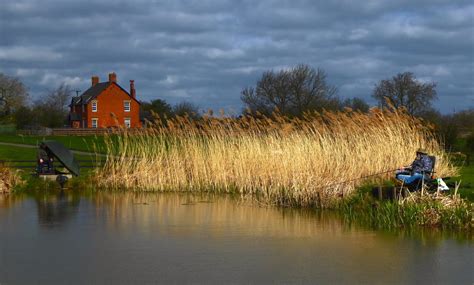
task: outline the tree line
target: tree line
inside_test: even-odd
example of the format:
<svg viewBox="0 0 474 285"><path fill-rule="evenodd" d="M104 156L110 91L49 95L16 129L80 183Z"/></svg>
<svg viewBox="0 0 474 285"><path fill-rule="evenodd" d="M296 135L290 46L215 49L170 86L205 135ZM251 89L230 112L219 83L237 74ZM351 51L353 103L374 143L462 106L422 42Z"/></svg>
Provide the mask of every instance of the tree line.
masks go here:
<svg viewBox="0 0 474 285"><path fill-rule="evenodd" d="M326 72L322 69L300 64L288 69L275 71L271 70L263 72L256 82L255 86L244 87L240 93L240 98L245 107L242 113L248 115L254 115L258 114L270 116L275 112L285 116L294 117L301 117L311 112L332 111L343 111L349 109L360 112L368 112L371 106L363 99L356 97L343 99L339 95L336 87L328 83ZM453 149L460 135L471 134L467 141L472 140L472 147L474 151L474 108L449 115L443 115L433 107L433 101L437 99L436 82L421 82L411 71L397 74L390 78L380 80L374 87L371 96L380 108L404 108L409 114L422 118L435 125L436 130L443 139L447 148ZM46 92L31 103L29 97L27 87L17 78L0 73L0 123L15 123L18 129L44 127L54 128L68 126L68 108L72 95L72 90L68 85L62 84L55 89ZM151 121L157 119L163 120L176 116L188 116L193 119L199 119L202 114L197 105L189 102L182 102L173 106L162 99L141 102L141 118Z"/></svg>
<svg viewBox="0 0 474 285"><path fill-rule="evenodd" d="M257 81L256 85L244 88L241 92L241 100L245 105L247 113L254 114L259 113L270 117L273 112L292 117L300 117L312 112L331 111L342 111L347 108L361 112L368 112L370 108L369 104L361 98L342 99L338 94L337 88L327 83L327 75L322 69L318 69L305 65L298 65L290 69L277 71L265 71ZM381 108L405 109L409 114L423 119L428 123L433 124L436 132L443 141L445 146L449 150L458 149L458 138L462 136L466 137L466 146L474 152L474 108L453 114L443 115L433 107L433 101L437 99L436 83L419 81L411 71L397 74L390 78L381 80L374 86L371 96Z"/></svg>
<svg viewBox="0 0 474 285"><path fill-rule="evenodd" d="M0 73L0 124L15 124L17 129L36 129L41 127L56 128L68 126L69 105L71 102L73 91L69 85L63 83L54 89L48 91L39 96L36 100L32 100L28 93L28 88L17 78ZM149 102L141 101L141 117L144 119L153 120L157 117L164 119L187 114L193 118L199 118L199 110L198 106L190 102L184 101L173 106L161 99L156 99Z"/></svg>

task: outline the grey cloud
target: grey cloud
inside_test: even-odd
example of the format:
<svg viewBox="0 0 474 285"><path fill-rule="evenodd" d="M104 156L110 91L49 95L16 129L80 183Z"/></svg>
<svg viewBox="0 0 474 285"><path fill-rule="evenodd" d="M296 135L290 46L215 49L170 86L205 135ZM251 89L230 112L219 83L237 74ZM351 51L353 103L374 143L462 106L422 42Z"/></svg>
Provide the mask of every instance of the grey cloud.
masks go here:
<svg viewBox="0 0 474 285"><path fill-rule="evenodd" d="M399 72L413 71L419 79L437 81L439 97L437 105L460 109L473 106L474 50L473 16L474 6L468 1L421 0L417 1L355 1L343 0L318 3L314 1L209 1L107 1L22 0L6 4L0 12L0 72L18 76L28 84L32 95L36 96L56 83L67 82L75 89L86 90L92 74L96 74L105 79L109 71L116 71L121 84L128 86L128 79L135 79L138 93L141 99L148 100L159 97L174 103L184 99L198 103L203 109L224 107L241 110L240 91L243 87L254 84L264 70L282 68L304 63L325 69L328 74L328 80L339 88L339 94L344 97L360 96L369 100L373 87L379 80L388 78Z"/></svg>

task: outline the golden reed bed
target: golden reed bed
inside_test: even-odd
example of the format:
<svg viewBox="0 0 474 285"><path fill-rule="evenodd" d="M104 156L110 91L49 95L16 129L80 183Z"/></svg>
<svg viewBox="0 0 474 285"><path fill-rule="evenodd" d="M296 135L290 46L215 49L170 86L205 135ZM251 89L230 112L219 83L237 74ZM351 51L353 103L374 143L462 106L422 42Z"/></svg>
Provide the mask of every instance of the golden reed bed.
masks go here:
<svg viewBox="0 0 474 285"><path fill-rule="evenodd" d="M457 171L450 164L446 154L425 123L402 112L374 110L366 114L351 111L310 115L302 119L290 119L282 117L264 118L243 117L238 119L205 117L199 121L193 121L183 118L169 120L165 126L158 122L143 130L105 136L108 155L104 169L98 170L99 183L104 187L125 188L136 191L205 191L239 193L245 196L256 197L259 201L270 204L301 206L319 205L324 207L336 198L351 194L356 187L367 181L359 177L389 171L378 179L386 179L394 175L390 171L411 162L418 148L424 147L437 156L436 172L439 176L452 175Z"/></svg>
<svg viewBox="0 0 474 285"><path fill-rule="evenodd" d="M24 183L23 182L21 178L18 174L18 173L9 168L5 167L4 165L0 165L0 194L7 193L11 192L12 188L16 185Z"/></svg>

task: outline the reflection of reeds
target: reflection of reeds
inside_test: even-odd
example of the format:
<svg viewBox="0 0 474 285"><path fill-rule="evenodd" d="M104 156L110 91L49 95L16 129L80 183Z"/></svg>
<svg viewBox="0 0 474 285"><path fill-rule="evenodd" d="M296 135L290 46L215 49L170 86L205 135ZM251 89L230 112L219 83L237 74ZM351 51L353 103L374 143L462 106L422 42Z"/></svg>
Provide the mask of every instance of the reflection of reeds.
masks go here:
<svg viewBox="0 0 474 285"><path fill-rule="evenodd" d="M186 118L179 118L167 121L165 126L158 122L146 129L105 137L106 147L109 155L104 168L99 170L100 184L109 187L123 187L135 190L164 191L200 191L235 192L256 197L267 203L274 204L307 206L316 204L324 206L337 197L349 194L363 181L357 180L347 183L343 182L365 176L390 170L411 162L417 148L424 147L437 156L437 175L451 175L456 171L450 165L446 155L427 127L421 121L401 112L385 112L375 109L367 114L353 112L329 113L308 116L303 119L289 119L284 117L264 118L243 117L239 119L206 117L199 121L192 121Z"/></svg>
<svg viewBox="0 0 474 285"><path fill-rule="evenodd" d="M256 207L246 204L240 204L238 198L221 195L195 195L187 193L164 193L157 195L156 193L120 192L102 193L95 194L91 199L98 209L97 217L106 219L108 226L120 228L135 227L142 231L166 231L170 234L180 237L194 235L205 229L209 238L220 238L238 231L245 236L258 237L310 237L314 238L318 236L324 237L324 233L331 232L332 237L353 236L361 235L358 229L345 227L335 212L314 211L299 209L278 209L271 207Z"/></svg>

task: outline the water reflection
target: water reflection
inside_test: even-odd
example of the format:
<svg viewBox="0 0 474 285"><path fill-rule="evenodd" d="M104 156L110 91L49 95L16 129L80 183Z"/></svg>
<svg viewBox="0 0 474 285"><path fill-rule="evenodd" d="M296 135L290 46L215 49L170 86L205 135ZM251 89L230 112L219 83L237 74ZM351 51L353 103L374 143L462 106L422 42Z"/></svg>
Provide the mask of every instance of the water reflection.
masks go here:
<svg viewBox="0 0 474 285"><path fill-rule="evenodd" d="M439 231L404 232L382 232L345 224L334 212L259 207L228 196L196 195L181 193L91 193L71 191L63 193L42 193L0 196L0 283L61 283L74 275L74 283L146 283L160 281L166 283L212 282L255 283L317 283L415 283L445 282L472 283L473 251L471 240L455 241L452 234ZM77 268L84 269L88 274L78 275ZM33 274L22 275L25 270ZM52 273L50 268L60 268Z"/></svg>
<svg viewBox="0 0 474 285"><path fill-rule="evenodd" d="M74 218L78 211L80 202L80 196L76 194L72 193L66 193L62 191L58 193L42 195L37 195L35 201L37 205L38 217L39 225L46 228L52 228L65 226L68 222Z"/></svg>

